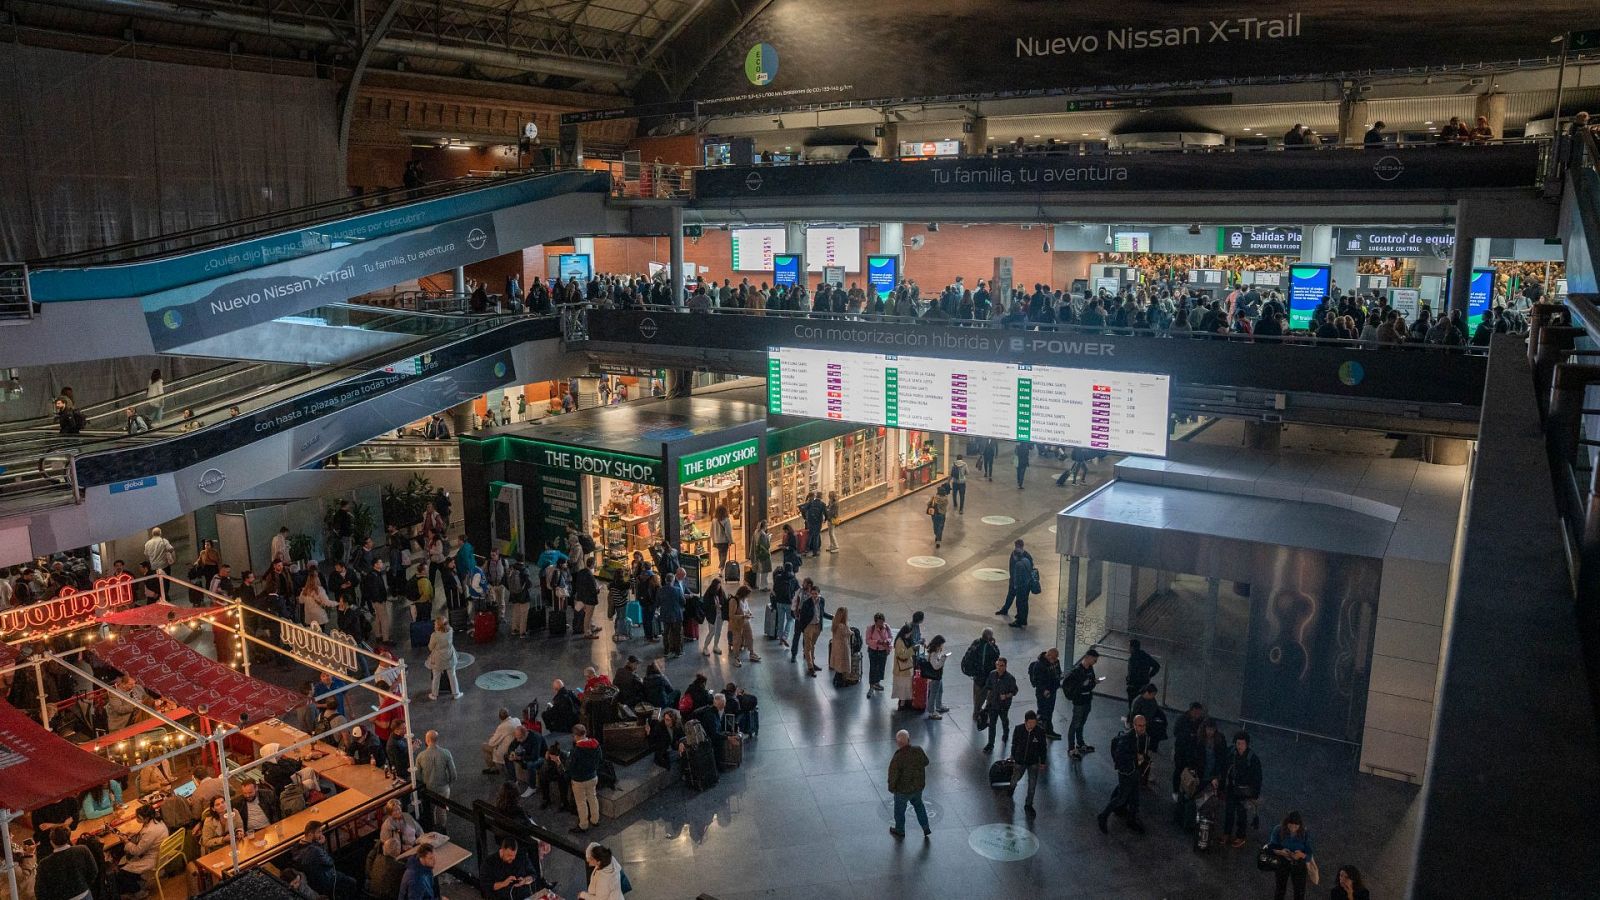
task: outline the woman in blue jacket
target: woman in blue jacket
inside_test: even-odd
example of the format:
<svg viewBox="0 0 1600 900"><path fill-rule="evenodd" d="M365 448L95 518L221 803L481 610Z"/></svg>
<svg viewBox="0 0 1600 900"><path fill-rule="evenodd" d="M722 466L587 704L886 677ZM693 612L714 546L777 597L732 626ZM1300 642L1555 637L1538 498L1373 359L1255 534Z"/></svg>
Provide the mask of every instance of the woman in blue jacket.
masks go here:
<svg viewBox="0 0 1600 900"><path fill-rule="evenodd" d="M1284 900L1287 884L1293 883L1295 900L1304 900L1308 875L1307 869L1314 856L1313 845L1298 811L1291 811L1270 834L1267 849L1281 860L1275 871L1276 883L1274 900Z"/></svg>

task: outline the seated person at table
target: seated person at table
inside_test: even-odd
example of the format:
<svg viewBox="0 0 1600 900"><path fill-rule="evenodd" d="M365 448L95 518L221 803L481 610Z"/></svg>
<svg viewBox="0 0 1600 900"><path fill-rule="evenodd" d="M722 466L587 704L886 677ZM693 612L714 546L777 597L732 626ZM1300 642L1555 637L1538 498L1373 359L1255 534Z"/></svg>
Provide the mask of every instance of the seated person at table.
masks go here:
<svg viewBox="0 0 1600 900"><path fill-rule="evenodd" d="M680 713L674 709L665 709L658 718L650 720L647 740L649 748L653 751L655 764L670 771L676 763L679 755L679 746L683 741L685 736Z"/></svg>
<svg viewBox="0 0 1600 900"><path fill-rule="evenodd" d="M375 898L390 898L397 897L405 869L405 861L398 858L403 851L397 838L382 842L375 842L369 852L366 863L366 895Z"/></svg>
<svg viewBox="0 0 1600 900"><path fill-rule="evenodd" d="M527 900L541 881L537 865L528 854L520 852L516 840L505 838L500 841L498 852L483 862L480 888L490 900Z"/></svg>
<svg viewBox="0 0 1600 900"><path fill-rule="evenodd" d="M118 781L112 780L107 784L92 788L84 794L81 804L81 820L86 822L111 815L122 801L122 790Z"/></svg>
<svg viewBox="0 0 1600 900"><path fill-rule="evenodd" d="M408 862L400 885L399 900L439 900L440 895L433 868L435 861L434 849L430 846L423 845Z"/></svg>
<svg viewBox="0 0 1600 900"><path fill-rule="evenodd" d="M248 781L241 786L239 797L235 800L234 809L241 818L246 832L251 833L259 832L280 818L276 797L271 790L263 790L256 782Z"/></svg>
<svg viewBox="0 0 1600 900"><path fill-rule="evenodd" d="M384 762L383 748L375 736L364 727L358 725L341 734L339 741L340 751L351 757L352 762L363 765L374 764L381 767Z"/></svg>
<svg viewBox="0 0 1600 900"><path fill-rule="evenodd" d="M569 808L571 795L566 769L566 759L558 743L552 742L548 746L535 777L535 788L541 800L541 809L549 809L552 805L552 796L555 804L564 809Z"/></svg>
<svg viewBox="0 0 1600 900"><path fill-rule="evenodd" d="M324 742L337 746L344 736L342 732L348 721L344 714L339 710L336 698L329 697L319 701L320 712L314 732L319 735Z"/></svg>
<svg viewBox="0 0 1600 900"><path fill-rule="evenodd" d="M108 694L106 705L107 727L109 731L115 732L131 726L134 722L143 718L146 714L131 700L151 706L150 697L131 675L124 674L113 683L116 690L131 699L126 700L116 694Z"/></svg>
<svg viewBox="0 0 1600 900"><path fill-rule="evenodd" d="M327 672L320 672L313 688L313 694L316 699L323 700L326 695L332 694L347 686L347 682L341 679L336 678ZM335 701L340 716L346 715L345 697L350 692L346 691L327 698Z"/></svg>
<svg viewBox="0 0 1600 900"><path fill-rule="evenodd" d="M544 724L547 730L553 733L570 732L580 719L580 701L578 695L564 684L559 678L552 682L553 695L549 706L542 714Z"/></svg>
<svg viewBox="0 0 1600 900"><path fill-rule="evenodd" d="M335 900L354 900L357 896L357 884L354 878L338 870L332 856L326 847L325 824L319 820L311 820L307 822L301 845L292 854L294 864L303 872L308 884L316 893Z"/></svg>
<svg viewBox="0 0 1600 900"><path fill-rule="evenodd" d="M628 656L622 668L618 670L613 684L618 690L618 702L630 710L636 705L645 701L643 682L638 674L639 660L633 656Z"/></svg>
<svg viewBox="0 0 1600 900"><path fill-rule="evenodd" d="M201 828L201 838L202 852L209 852L229 845L231 837L242 841L244 832L242 818L237 810L228 811L224 797L215 797L212 801L204 817Z"/></svg>
<svg viewBox="0 0 1600 900"><path fill-rule="evenodd" d="M399 800L391 799L384 806L385 815L380 828L380 841L386 843L392 840L398 841L401 853L416 846L424 831L419 824L403 807Z"/></svg>
<svg viewBox="0 0 1600 900"><path fill-rule="evenodd" d="M270 760L262 764L263 780L275 795L296 780L296 775L304 766L299 760L286 756L273 757L282 750L278 743L267 743L260 748L258 758Z"/></svg>
<svg viewBox="0 0 1600 900"><path fill-rule="evenodd" d="M195 767L192 772L192 776L197 786L189 799L198 812L209 809L212 799L222 796L224 788L223 781L209 765L202 764Z"/></svg>
<svg viewBox="0 0 1600 900"><path fill-rule="evenodd" d="M293 868L283 868L280 872L280 877L293 893L305 900L323 900L316 891L312 889L303 873Z"/></svg>
<svg viewBox="0 0 1600 900"><path fill-rule="evenodd" d="M167 791L174 785L175 779L170 760L164 759L159 762L148 765L137 772L137 790L140 797L153 793Z"/></svg>
<svg viewBox="0 0 1600 900"><path fill-rule="evenodd" d="M396 778L408 782L411 777L410 761L411 739L405 727L405 723L402 721L395 724L385 745L385 762Z"/></svg>
<svg viewBox="0 0 1600 900"><path fill-rule="evenodd" d="M521 795L526 798L534 793L532 786L537 770L542 762L546 745L545 737L539 732L532 730L524 725L520 725L513 731L513 741L507 755L507 764L511 769L512 776L518 774L516 768L520 766L525 773L524 777L517 781L523 786Z"/></svg>
<svg viewBox="0 0 1600 900"><path fill-rule="evenodd" d="M138 894L145 890L145 879L153 875L162 842L169 836L169 830L156 811L148 806L141 806L136 813L140 828L135 834L125 837L123 843L124 853L117 879L119 889L125 894Z"/></svg>
<svg viewBox="0 0 1600 900"><path fill-rule="evenodd" d="M660 661L650 663L643 681L644 697L646 702L661 709L676 708L680 696L667 677Z"/></svg>
<svg viewBox="0 0 1600 900"><path fill-rule="evenodd" d="M88 847L72 845L70 829L59 827L51 830L49 837L51 852L38 863L35 879L35 900L76 900L100 885L100 863Z"/></svg>
<svg viewBox="0 0 1600 900"><path fill-rule="evenodd" d="M81 805L76 797L69 796L35 810L30 814L34 825L34 838L38 845L38 855L40 862L50 854L50 832L57 827L65 827L70 831L78 824Z"/></svg>

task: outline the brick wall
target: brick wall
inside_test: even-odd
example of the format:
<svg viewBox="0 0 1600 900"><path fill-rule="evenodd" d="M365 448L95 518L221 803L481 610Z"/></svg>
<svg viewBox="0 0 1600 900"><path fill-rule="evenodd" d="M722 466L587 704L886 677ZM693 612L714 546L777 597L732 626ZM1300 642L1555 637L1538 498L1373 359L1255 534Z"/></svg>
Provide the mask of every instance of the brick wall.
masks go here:
<svg viewBox="0 0 1600 900"><path fill-rule="evenodd" d="M1027 286L1044 282L1054 287L1066 287L1072 278L1085 277L1092 254L1085 253L1045 251L1043 247L1053 239L1050 227L1038 226L1025 230L1019 226L994 224L980 225L941 224L939 231L930 233L925 225L907 225L903 226L903 238L908 246L918 234L924 238L923 246L917 249L900 248L903 272L922 287L924 295L952 283L959 274L970 288L980 278L987 280L992 277L995 257L1012 257L1014 280ZM872 229L874 239L868 243L876 247L876 229ZM893 247L875 252L894 253Z"/></svg>

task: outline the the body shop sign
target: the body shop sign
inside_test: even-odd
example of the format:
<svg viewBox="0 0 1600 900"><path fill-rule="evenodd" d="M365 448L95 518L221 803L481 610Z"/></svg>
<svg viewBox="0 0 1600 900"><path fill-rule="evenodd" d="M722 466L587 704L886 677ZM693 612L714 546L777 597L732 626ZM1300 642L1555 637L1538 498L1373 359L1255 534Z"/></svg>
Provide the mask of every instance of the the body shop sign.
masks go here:
<svg viewBox="0 0 1600 900"><path fill-rule="evenodd" d="M1302 252L1303 232L1299 226L1225 226L1218 229L1218 255L1276 255L1297 256Z"/></svg>
<svg viewBox="0 0 1600 900"><path fill-rule="evenodd" d="M540 467L573 473L591 475L642 484L661 485L661 464L659 460L603 450L545 443L534 441L532 461Z"/></svg>
<svg viewBox="0 0 1600 900"><path fill-rule="evenodd" d="M684 455L679 460L679 478L681 482L691 482L758 462L758 439L751 438L732 444Z"/></svg>

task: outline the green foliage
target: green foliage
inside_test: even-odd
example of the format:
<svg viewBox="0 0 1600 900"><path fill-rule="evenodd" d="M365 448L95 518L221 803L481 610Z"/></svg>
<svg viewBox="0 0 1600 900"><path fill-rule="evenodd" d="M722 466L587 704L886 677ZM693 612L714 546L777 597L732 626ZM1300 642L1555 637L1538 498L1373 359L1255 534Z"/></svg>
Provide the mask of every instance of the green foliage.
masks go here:
<svg viewBox="0 0 1600 900"><path fill-rule="evenodd" d="M429 479L420 474L413 474L404 487L398 489L387 484L382 491L382 511L384 522L403 529L420 524L428 502L433 498L434 490Z"/></svg>

